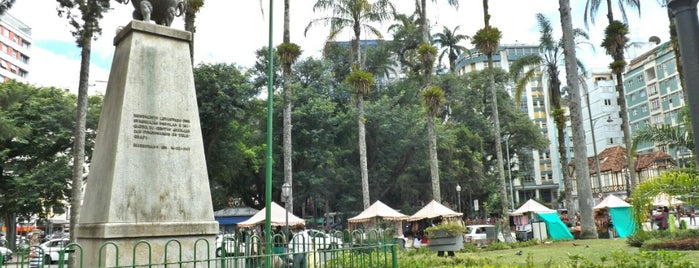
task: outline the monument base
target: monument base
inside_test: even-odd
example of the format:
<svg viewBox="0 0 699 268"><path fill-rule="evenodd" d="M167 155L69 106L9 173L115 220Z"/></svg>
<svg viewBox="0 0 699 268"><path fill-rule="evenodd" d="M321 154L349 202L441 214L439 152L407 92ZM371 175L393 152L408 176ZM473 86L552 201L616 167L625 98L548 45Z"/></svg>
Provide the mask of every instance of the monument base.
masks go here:
<svg viewBox="0 0 699 268"><path fill-rule="evenodd" d="M218 232L218 224L214 219L202 140L190 52L191 33L140 21L132 21L115 36L116 49L100 119L92 161L79 221L74 231L81 249L73 248L82 268L137 266L149 264L160 267L165 263L183 263L179 267L207 267L193 263L215 258L215 236Z"/></svg>

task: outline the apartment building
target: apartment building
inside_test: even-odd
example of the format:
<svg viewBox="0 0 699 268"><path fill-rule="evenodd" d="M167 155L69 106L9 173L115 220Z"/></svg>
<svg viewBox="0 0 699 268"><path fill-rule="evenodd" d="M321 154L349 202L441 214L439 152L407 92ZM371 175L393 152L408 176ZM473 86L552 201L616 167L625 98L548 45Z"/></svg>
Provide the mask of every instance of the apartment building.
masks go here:
<svg viewBox="0 0 699 268"><path fill-rule="evenodd" d="M678 116L685 103L684 94L676 64L675 55L670 43L666 42L653 48L630 61L628 68L624 75L624 88L626 97L630 128L632 136L647 126L660 126L665 125L680 128L685 128L682 119ZM638 144L636 151L639 155L657 151L665 152L675 159L681 160L689 157L690 153L684 148L672 148L664 144L656 144L648 142Z"/></svg>
<svg viewBox="0 0 699 268"><path fill-rule="evenodd" d="M0 16L0 77L4 82L12 79L26 83L29 74L30 54L30 50L32 41L31 34L31 28L19 20L8 13L6 13Z"/></svg>

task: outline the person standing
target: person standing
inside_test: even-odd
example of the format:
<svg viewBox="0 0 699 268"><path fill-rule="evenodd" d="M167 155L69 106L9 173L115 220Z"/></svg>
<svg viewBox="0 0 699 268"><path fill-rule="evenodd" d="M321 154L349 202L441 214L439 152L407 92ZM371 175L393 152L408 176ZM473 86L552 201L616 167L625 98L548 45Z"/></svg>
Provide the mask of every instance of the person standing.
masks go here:
<svg viewBox="0 0 699 268"><path fill-rule="evenodd" d="M691 207L690 207L688 211L689 223L694 226L695 224L696 226L695 214L695 210L693 206Z"/></svg>

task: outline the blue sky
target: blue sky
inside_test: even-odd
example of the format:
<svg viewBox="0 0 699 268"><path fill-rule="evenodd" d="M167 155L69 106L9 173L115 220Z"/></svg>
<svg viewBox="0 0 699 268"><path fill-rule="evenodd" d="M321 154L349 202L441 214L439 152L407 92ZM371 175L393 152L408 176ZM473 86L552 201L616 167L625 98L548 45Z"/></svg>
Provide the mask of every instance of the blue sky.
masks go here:
<svg viewBox="0 0 699 268"><path fill-rule="evenodd" d="M254 51L268 44L268 1L237 0L233 1L207 0L197 18L197 33L195 37L195 63L233 63L243 66L252 66L255 60ZM30 83L42 86L55 86L76 90L78 80L80 51L75 44L66 21L56 15L54 1L18 1L10 13L32 27L34 41L32 48L30 76ZM535 19L535 13L540 12L550 18L554 27L560 28L558 17L558 0L530 0L526 1L490 0L491 24L503 30L502 44L522 43L537 44L539 35ZM91 76L90 81L98 92L106 86L114 48L112 42L117 27L127 24L131 19L132 6L112 2L113 10L105 14L101 24L104 34L93 42ZM450 28L460 25L461 34L472 35L483 26L481 1L468 1L472 6L467 6L464 0L458 10L447 5L445 1L429 2L428 15L434 31L440 31L444 25ZM310 20L324 15L312 12L313 0L292 1L291 18L292 42L298 43L304 52L302 57L318 57L328 32L327 28L316 27L304 37L303 30ZM646 41L652 35L659 36L664 42L668 39L666 10L653 1L642 1L642 19L634 12L628 11L631 42ZM579 50L578 55L591 69L604 68L611 59L599 47L594 51L587 49ZM600 44L606 20L603 9L590 29L591 43L596 46ZM283 1L275 1L273 44L280 44L281 38ZM573 1L573 14L574 27L583 27L582 10L586 1ZM412 13L414 1L394 1L399 13ZM177 18L172 28L183 29L182 18ZM350 39L352 35L348 32L340 35L337 40L342 41ZM385 30L392 23L387 23L380 27ZM390 34L385 33L385 38L390 38Z"/></svg>

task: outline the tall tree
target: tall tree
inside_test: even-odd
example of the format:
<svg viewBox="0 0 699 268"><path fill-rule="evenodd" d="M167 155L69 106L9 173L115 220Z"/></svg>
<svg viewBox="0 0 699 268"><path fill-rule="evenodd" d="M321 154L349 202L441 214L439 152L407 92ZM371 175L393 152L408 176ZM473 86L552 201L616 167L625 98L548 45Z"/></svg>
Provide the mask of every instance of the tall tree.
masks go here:
<svg viewBox="0 0 699 268"><path fill-rule="evenodd" d="M58 16L65 16L68 20L70 25L74 27L71 32L76 41L77 46L81 48L81 61L79 77L76 122L74 132L73 157L73 164L71 188L72 189L71 200L70 226L71 230L75 230L79 217L80 205L82 203L85 155L86 119L88 105L87 101L88 97L90 57L93 39L100 35L102 30L99 24L100 19L103 17L103 13L110 9L110 0L94 0L90 1L72 0L57 0L59 5L58 10ZM70 232L70 242L76 242L76 232Z"/></svg>
<svg viewBox="0 0 699 268"><path fill-rule="evenodd" d="M575 38L573 33L571 13L570 0L559 0L559 8L563 38L563 44L567 85L570 89L570 102L569 100L571 127L573 134L574 158L576 182L580 208L580 213L581 229L580 238L587 239L595 239L598 237L592 209L593 205L591 182L589 176L589 171L582 118L582 112L578 70L577 66L575 46Z"/></svg>
<svg viewBox="0 0 699 268"><path fill-rule="evenodd" d="M297 60L301 53L299 46L290 42L290 0L284 0L284 18L283 43L277 48L277 52L281 60L283 75L283 143L284 183L290 186L288 199L284 201L286 210L293 212L293 195L292 138L292 109L291 68L292 64Z"/></svg>
<svg viewBox="0 0 699 268"><path fill-rule="evenodd" d="M75 119L75 96L57 88L38 88L12 81L0 83L0 99L4 102L6 96L11 96L15 101L11 103L3 103L0 107L3 121L11 125L17 130L11 135L5 135L0 138L0 171L0 191L4 197L0 201L0 216L8 228L7 233L11 248L15 245L15 218L37 215L41 218L50 217L49 212L62 213L65 207L64 200L70 200L69 184L71 175L70 160L70 152L73 141L73 131ZM95 130L97 116L90 114L89 129ZM100 99L90 98L89 103L99 112ZM91 149L91 141L87 147Z"/></svg>
<svg viewBox="0 0 699 268"><path fill-rule="evenodd" d="M439 170L437 151L437 137L435 127L434 119L439 113L444 100L445 92L437 86L431 86L431 87L423 91L422 95L427 113L427 123L430 159L430 166L432 182L433 199L438 202L442 201L440 189Z"/></svg>
<svg viewBox="0 0 699 268"><path fill-rule="evenodd" d="M196 28L195 23L197 14L204 5L204 0L188 0L184 2L186 3L185 8L184 26L186 31L192 32L192 40L190 43L190 56L193 65L194 63L194 36L196 32Z"/></svg>
<svg viewBox="0 0 699 268"><path fill-rule="evenodd" d="M484 28L480 29L473 37L472 42L479 51L486 55L487 59L490 85L489 84L492 106L492 120L493 124L496 154L497 159L498 181L500 185L500 190L501 220L500 225L503 236L508 242L512 242L507 214L508 201L507 196L507 187L505 179L504 165L502 149L502 144L497 99L497 90L495 84L495 80L493 68L493 54L498 51L499 42L502 37L502 33L498 28L493 27L489 24L490 16L488 9L488 0L483 0Z"/></svg>
<svg viewBox="0 0 699 268"><path fill-rule="evenodd" d="M422 37L422 43L430 43L430 31L427 20L427 0L415 0L416 12L419 16L419 24L421 29ZM447 0L449 5L458 8L459 4L459 0ZM434 3L437 0L433 0Z"/></svg>
<svg viewBox="0 0 699 268"><path fill-rule="evenodd" d="M456 60L460 54L464 52L468 52L468 49L467 49L458 43L471 38L469 36L457 33L459 26L457 26L452 30L444 26L442 33L437 33L433 36L434 42L442 48L442 51L439 56L439 62L441 63L444 56L448 55L449 64L449 68L450 72L455 72L455 64Z"/></svg>
<svg viewBox="0 0 699 268"><path fill-rule="evenodd" d="M364 208L368 208L370 204L366 149L364 106L363 99L373 84L373 77L370 84L363 69L360 45L362 30L368 32L380 38L382 37L380 30L368 23L382 22L391 18L395 11L393 4L387 0L378 0L372 3L367 0L318 0L314 6L312 11L331 11L332 16L312 20L305 29L304 36L313 25L321 24L330 25L330 32L327 39L332 41L341 32L347 28L351 29L354 35L351 44L350 62L354 62L353 71L358 72L362 72L353 77L349 83L353 85L358 109L358 124L361 180L363 192L363 202Z"/></svg>
<svg viewBox="0 0 699 268"><path fill-rule="evenodd" d="M567 120L562 103L562 96L559 65L560 66L565 64L563 52L563 40L558 41L553 38L553 28L549 20L542 13L537 13L536 16L540 34L539 42L539 54L528 55L518 59L511 65L510 72L516 83L514 95L516 104L519 105L521 97L527 85L535 76L538 72L543 71L543 76L548 82L548 89L549 102L552 107L552 116L557 129L558 149L559 153L560 165L564 171L568 164L567 153L566 136L564 132ZM573 196L573 179L568 172L563 172L564 180L563 179L566 202L570 215L574 215ZM588 39L587 34L578 28L573 31L573 37Z"/></svg>
<svg viewBox="0 0 699 268"><path fill-rule="evenodd" d="M624 134L625 147L627 148L627 155L626 160L630 183L627 187L635 188L638 183L638 179L635 172L634 153L631 149L633 145L630 128L622 74L626 65L624 50L629 40L627 36L629 32L626 13L625 6L635 8L638 12L640 17L640 0L618 0L618 6L622 14L623 22L614 19L612 8L612 0L606 0L608 25L605 31L605 36L602 45L608 55L612 56L613 61L609 66L616 79L617 102L620 108L620 116L622 120L622 130ZM590 18L594 17L601 4L602 0L587 0L585 10L585 22L587 26L588 10Z"/></svg>

